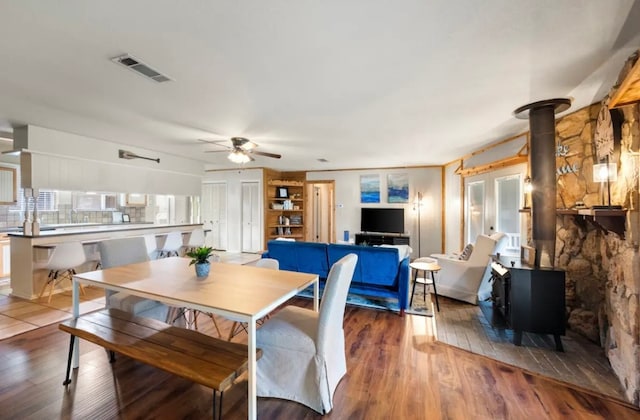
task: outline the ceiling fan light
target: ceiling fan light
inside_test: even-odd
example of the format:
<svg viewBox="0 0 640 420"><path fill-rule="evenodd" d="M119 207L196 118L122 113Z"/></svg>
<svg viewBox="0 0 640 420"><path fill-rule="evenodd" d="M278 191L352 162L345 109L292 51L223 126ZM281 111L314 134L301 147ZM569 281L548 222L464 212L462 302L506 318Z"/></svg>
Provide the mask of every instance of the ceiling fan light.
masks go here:
<svg viewBox="0 0 640 420"><path fill-rule="evenodd" d="M246 163L250 161L250 158L244 153L240 151L236 150L234 150L228 155L228 159L233 162L239 164Z"/></svg>

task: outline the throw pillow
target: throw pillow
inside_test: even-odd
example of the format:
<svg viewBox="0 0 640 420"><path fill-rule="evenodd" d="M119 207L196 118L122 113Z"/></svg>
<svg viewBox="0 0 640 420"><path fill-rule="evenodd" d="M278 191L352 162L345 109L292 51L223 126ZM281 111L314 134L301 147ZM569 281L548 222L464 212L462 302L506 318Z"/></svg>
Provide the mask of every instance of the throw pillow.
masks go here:
<svg viewBox="0 0 640 420"><path fill-rule="evenodd" d="M471 255L471 254L473 251L473 245L471 244L467 244L461 253L459 257L460 260L468 260Z"/></svg>

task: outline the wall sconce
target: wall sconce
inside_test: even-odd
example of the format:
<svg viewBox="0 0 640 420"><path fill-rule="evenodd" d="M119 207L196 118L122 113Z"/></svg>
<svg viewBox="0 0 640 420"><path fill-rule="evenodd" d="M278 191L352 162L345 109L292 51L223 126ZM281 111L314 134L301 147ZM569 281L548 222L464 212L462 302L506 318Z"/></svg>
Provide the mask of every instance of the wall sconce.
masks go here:
<svg viewBox="0 0 640 420"><path fill-rule="evenodd" d="M593 182L601 182L601 186L603 189L605 181L607 188L607 205L604 204L604 193L602 200L603 204L599 206L593 206L594 209L620 209L623 207L619 205L611 206L611 198L610 183L617 180L617 163L608 163L608 155L605 163L593 165Z"/></svg>
<svg viewBox="0 0 640 420"><path fill-rule="evenodd" d="M524 199L523 208L525 209L529 209L531 200L530 201L532 190L533 192L533 187L531 179L531 177L527 175L524 180Z"/></svg>
<svg viewBox="0 0 640 420"><path fill-rule="evenodd" d="M420 257L421 251L421 246L420 248L421 242L421 208L424 204L423 196L421 192L418 192L413 202L413 211L417 211L418 229L418 257Z"/></svg>

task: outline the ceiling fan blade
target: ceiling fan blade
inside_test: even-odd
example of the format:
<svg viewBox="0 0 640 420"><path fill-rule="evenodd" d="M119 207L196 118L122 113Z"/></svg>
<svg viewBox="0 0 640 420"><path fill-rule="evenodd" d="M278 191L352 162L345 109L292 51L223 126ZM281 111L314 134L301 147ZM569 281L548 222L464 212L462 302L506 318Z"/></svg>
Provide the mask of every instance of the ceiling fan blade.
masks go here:
<svg viewBox="0 0 640 420"><path fill-rule="evenodd" d="M264 156L272 158L279 159L282 157L280 154L276 154L272 153L264 152L254 150L250 150L252 151L248 151L252 154Z"/></svg>
<svg viewBox="0 0 640 420"><path fill-rule="evenodd" d="M225 148L225 150L205 150L204 153L218 153L223 152L227 153L233 149L230 148Z"/></svg>
<svg viewBox="0 0 640 420"><path fill-rule="evenodd" d="M196 140L202 143L218 145L222 143L224 143L228 141L228 140L223 139L219 140L212 140L198 139Z"/></svg>

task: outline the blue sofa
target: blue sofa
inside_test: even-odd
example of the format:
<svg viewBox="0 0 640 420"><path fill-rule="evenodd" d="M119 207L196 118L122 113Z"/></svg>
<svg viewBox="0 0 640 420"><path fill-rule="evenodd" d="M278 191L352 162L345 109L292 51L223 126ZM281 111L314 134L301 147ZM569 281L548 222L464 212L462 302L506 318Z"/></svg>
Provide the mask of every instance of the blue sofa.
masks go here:
<svg viewBox="0 0 640 420"><path fill-rule="evenodd" d="M401 317L407 307L409 282L409 255L400 261L398 248L389 247L375 247L352 245L281 241L272 240L267 243L268 250L263 254L263 258L272 258L278 260L282 270L311 273L317 274L322 281L326 280L331 266L341 258L351 252L359 257L350 288L350 292L366 296L381 297L389 297L398 299Z"/></svg>

